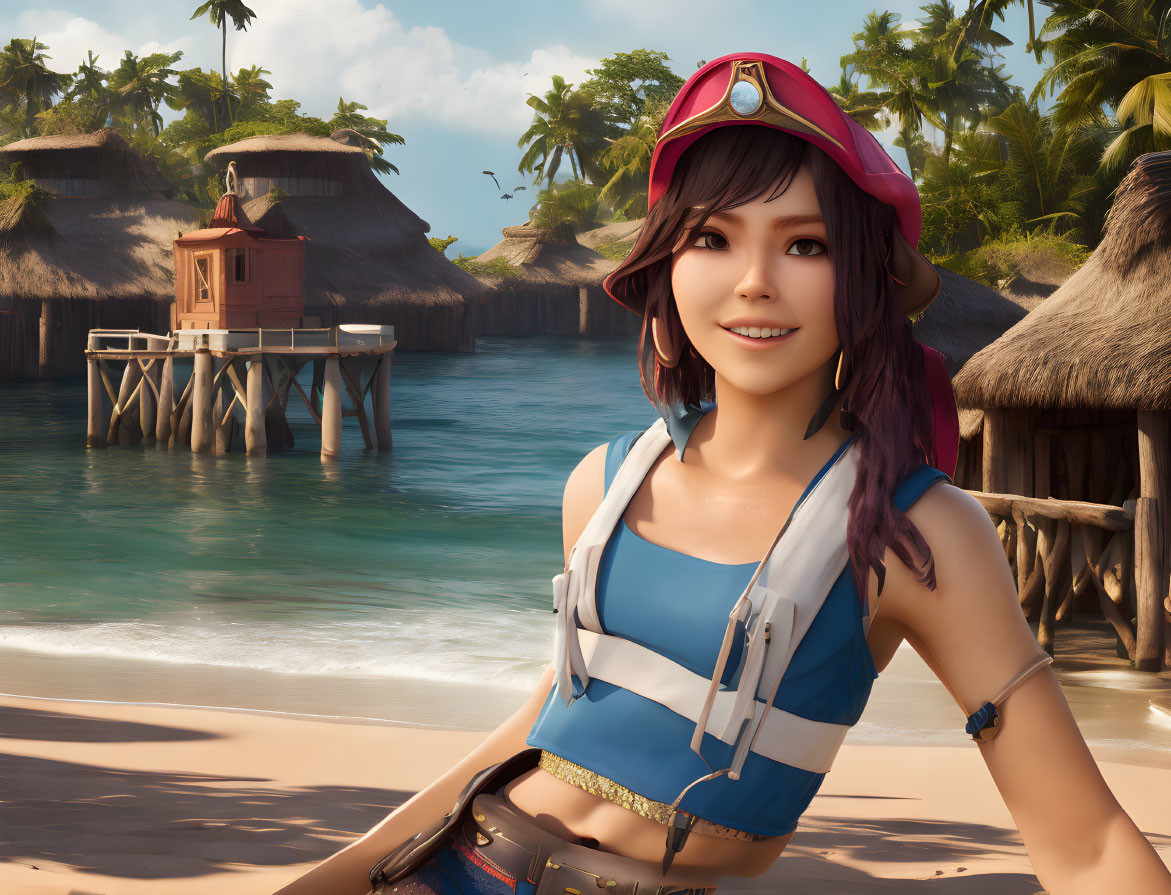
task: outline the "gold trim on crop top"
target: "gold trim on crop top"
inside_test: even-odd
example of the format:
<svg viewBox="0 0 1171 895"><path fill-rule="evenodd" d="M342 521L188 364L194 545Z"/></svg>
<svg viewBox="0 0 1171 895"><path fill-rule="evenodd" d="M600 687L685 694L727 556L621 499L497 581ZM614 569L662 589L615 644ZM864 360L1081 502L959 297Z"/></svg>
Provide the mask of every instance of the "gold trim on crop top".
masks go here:
<svg viewBox="0 0 1171 895"><path fill-rule="evenodd" d="M556 777L570 784L620 805L637 814L665 825L669 823L671 808L670 804L653 800L638 794L614 781L550 752L542 750L539 761L539 767ZM728 839L756 841L774 837L737 830L697 817L693 830L699 833Z"/></svg>

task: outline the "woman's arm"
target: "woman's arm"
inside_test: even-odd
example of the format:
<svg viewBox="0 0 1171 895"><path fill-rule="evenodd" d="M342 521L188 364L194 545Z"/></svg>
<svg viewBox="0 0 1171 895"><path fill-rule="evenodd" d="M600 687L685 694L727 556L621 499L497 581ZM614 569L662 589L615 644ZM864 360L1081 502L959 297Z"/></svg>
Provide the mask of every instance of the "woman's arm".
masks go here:
<svg viewBox="0 0 1171 895"><path fill-rule="evenodd" d="M1050 668L1035 672L1005 699L1000 711L1002 728L996 739L978 746L1021 834L1039 880L1054 895L1111 892L1171 893L1171 874L1107 787ZM963 490L946 483L930 488L907 512L933 552L938 590L928 590L888 551L886 609L903 627L907 639L950 691L966 717L989 700L1040 652L1021 611L1016 587L995 528L983 507Z"/></svg>
<svg viewBox="0 0 1171 895"><path fill-rule="evenodd" d="M552 686L554 671L550 665L544 671L531 696L477 747L452 768L401 805L359 839L342 849L278 891L275 895L364 895L370 891L368 872L376 862L410 837L434 823L451 809L464 786L480 770L512 757L525 748L525 740Z"/></svg>
<svg viewBox="0 0 1171 895"><path fill-rule="evenodd" d="M450 810L464 786L480 770L511 757L525 748L525 741L552 687L555 668L548 666L528 700L473 751L444 775L409 799L359 839L339 851L276 893L282 895L364 895L370 891L368 872L377 861L416 833L428 827ZM601 501L604 488L604 466L606 446L602 445L589 453L578 465L568 479L563 498L563 544L567 564L570 550Z"/></svg>

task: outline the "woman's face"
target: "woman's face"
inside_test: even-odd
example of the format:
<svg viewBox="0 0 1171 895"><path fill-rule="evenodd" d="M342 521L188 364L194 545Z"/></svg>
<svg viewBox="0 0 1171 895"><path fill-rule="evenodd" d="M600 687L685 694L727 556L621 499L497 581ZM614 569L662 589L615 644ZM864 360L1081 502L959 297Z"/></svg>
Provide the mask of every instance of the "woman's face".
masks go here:
<svg viewBox="0 0 1171 895"><path fill-rule="evenodd" d="M716 370L717 379L752 395L768 395L813 375L822 376L839 343L833 311L834 280L824 225L811 174L803 163L784 192L769 202L770 189L753 201L710 217L694 241L679 248L672 257L671 284L680 319L693 348ZM793 330L778 337L777 330Z"/></svg>

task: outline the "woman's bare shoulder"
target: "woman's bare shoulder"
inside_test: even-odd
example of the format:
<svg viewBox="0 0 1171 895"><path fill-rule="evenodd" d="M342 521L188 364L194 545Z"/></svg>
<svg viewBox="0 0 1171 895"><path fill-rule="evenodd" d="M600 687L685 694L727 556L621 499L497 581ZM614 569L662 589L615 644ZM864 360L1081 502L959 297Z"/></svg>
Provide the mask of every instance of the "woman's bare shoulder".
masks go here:
<svg viewBox="0 0 1171 895"><path fill-rule="evenodd" d="M605 464L608 444L602 444L589 452L577 465L568 478L563 495L563 541L566 563L570 551L601 502L604 495Z"/></svg>
<svg viewBox="0 0 1171 895"><path fill-rule="evenodd" d="M981 504L969 492L943 481L927 490L907 511L907 518L916 526L931 552L937 584L932 591L897 559L887 564L891 585L889 612L904 626L907 641L929 662L959 703L971 711L999 689L1040 650L1021 611L1015 582L993 521Z"/></svg>

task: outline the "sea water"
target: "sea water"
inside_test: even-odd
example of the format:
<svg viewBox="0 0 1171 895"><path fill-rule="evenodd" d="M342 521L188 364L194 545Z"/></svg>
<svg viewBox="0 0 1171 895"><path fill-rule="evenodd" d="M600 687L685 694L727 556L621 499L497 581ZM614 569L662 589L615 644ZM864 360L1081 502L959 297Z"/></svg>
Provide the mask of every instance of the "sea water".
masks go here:
<svg viewBox="0 0 1171 895"><path fill-rule="evenodd" d="M318 428L295 392L288 405L296 446L287 453L260 458L202 455L156 445L87 449L85 382L7 383L0 387L0 694L193 705L482 729L493 727L530 693L552 652L551 578L562 569L561 499L566 477L587 451L623 432L644 428L656 417L639 384L632 339L478 338L475 354L398 354L393 359L391 390L392 453L366 452L356 419L344 419L341 458L322 464ZM1171 724L1150 705L1171 705L1171 680L1136 671L1061 672L1064 691L1091 745L1171 755ZM850 742L964 744L963 714L923 662L905 644L882 675Z"/></svg>
<svg viewBox="0 0 1171 895"><path fill-rule="evenodd" d="M338 676L487 686L528 691L552 656L551 578L562 569L561 498L567 476L587 451L616 435L653 423L655 412L640 389L632 339L479 338L474 354L395 354L391 385L392 453L366 452L356 418L345 418L340 460L322 464L318 429L294 390L289 406L295 449L265 457L199 455L154 445L87 449L85 381L6 383L0 391L0 648L36 654L231 668L284 675ZM73 695L95 696L82 678Z"/></svg>

